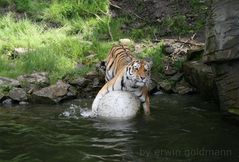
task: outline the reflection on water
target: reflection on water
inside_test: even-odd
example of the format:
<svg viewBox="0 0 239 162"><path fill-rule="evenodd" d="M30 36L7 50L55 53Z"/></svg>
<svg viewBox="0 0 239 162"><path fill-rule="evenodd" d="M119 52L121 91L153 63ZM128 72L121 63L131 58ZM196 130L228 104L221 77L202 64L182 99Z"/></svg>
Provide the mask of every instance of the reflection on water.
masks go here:
<svg viewBox="0 0 239 162"><path fill-rule="evenodd" d="M110 131L116 131L131 132L135 132L136 130L134 121L129 120L123 121L116 121L118 120L113 121L109 121L109 119L107 120L102 120L101 122L97 122L93 124L93 127L99 129L99 130Z"/></svg>
<svg viewBox="0 0 239 162"><path fill-rule="evenodd" d="M92 101L88 100L76 100L60 105L49 106L39 105L33 105L10 107L0 107L0 161L33 161L62 162L87 161L163 161L169 162L186 161L204 161L208 162L215 161L238 161L239 143L239 131L238 127L224 121L218 112L214 111L216 107L215 105L202 100L196 96L159 95L151 98L152 102L152 114L148 119L141 113L133 119L122 121L112 121L88 117Z"/></svg>

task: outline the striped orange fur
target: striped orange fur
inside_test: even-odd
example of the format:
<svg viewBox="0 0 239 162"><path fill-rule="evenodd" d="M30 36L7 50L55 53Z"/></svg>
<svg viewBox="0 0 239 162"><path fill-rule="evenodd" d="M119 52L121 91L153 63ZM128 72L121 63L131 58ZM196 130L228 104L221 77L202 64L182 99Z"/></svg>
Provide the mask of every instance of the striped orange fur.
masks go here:
<svg viewBox="0 0 239 162"><path fill-rule="evenodd" d="M131 53L128 47L129 46L123 45L116 45L111 48L111 49L106 60L105 67L106 65L106 69L105 80L108 81L112 79L120 69L129 63L134 59L134 57Z"/></svg>
<svg viewBox="0 0 239 162"><path fill-rule="evenodd" d="M148 92L148 86L150 79L150 74L152 63L144 60L139 60L135 58L131 53L127 46L118 45L113 47L110 51L106 61L106 78L107 82L98 93L93 103L92 110L96 115L98 107L100 101L104 95L111 91L128 91L132 93L139 98L143 106L145 114L150 114L150 106Z"/></svg>

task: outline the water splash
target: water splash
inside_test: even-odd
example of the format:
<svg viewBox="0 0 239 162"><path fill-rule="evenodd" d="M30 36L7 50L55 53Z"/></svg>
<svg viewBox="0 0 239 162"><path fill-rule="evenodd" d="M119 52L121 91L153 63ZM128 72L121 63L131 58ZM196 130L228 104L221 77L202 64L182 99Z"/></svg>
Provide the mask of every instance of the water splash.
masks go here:
<svg viewBox="0 0 239 162"><path fill-rule="evenodd" d="M92 117L92 113L91 110L90 110L87 108L83 108L80 106L73 104L71 104L70 107L69 107L63 112L58 116L61 117L71 119L79 119L80 117L89 118L87 117Z"/></svg>
<svg viewBox="0 0 239 162"><path fill-rule="evenodd" d="M91 117L95 117L94 116L91 110L87 109L88 108L83 108L82 110L81 108L80 115L85 118Z"/></svg>

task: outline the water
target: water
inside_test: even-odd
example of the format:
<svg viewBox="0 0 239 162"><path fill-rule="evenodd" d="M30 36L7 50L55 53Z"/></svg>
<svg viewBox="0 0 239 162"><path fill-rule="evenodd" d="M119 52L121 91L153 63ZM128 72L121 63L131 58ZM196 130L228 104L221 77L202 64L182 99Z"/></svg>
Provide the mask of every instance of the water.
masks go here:
<svg viewBox="0 0 239 162"><path fill-rule="evenodd" d="M89 113L88 108L90 108L92 101L86 100L77 100L61 105L35 105L8 107L0 107L0 161L59 162L96 161L107 161L111 162L116 161L151 161L172 162L197 161L202 162L239 161L239 131L238 126L233 125L223 120L219 113L213 110L216 106L206 102L195 96L161 95L151 97L152 103L152 114L148 119L141 113L133 119L125 121L110 121L86 117ZM83 116L79 115L83 113Z"/></svg>

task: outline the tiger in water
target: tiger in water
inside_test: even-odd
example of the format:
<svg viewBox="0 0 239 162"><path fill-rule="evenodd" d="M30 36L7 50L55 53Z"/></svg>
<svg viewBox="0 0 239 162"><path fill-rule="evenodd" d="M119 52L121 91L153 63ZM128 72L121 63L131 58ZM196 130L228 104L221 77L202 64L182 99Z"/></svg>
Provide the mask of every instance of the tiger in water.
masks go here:
<svg viewBox="0 0 239 162"><path fill-rule="evenodd" d="M111 91L128 91L132 93L139 98L143 106L145 114L150 114L150 106L148 92L148 86L150 79L150 74L152 63L144 60L140 60L135 58L131 53L128 47L124 45L117 45L113 46L109 53L105 63L106 68L105 73L105 77L106 83L101 89L98 93L93 103L92 108L93 113L97 113L98 106L100 101L104 95Z"/></svg>

